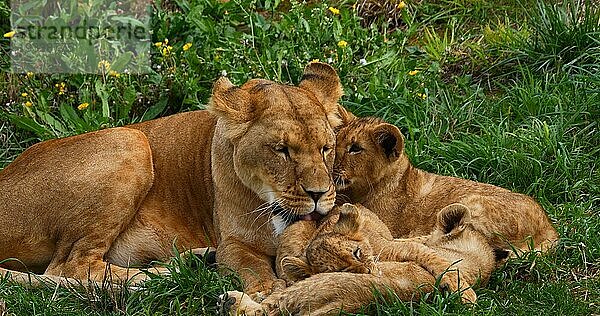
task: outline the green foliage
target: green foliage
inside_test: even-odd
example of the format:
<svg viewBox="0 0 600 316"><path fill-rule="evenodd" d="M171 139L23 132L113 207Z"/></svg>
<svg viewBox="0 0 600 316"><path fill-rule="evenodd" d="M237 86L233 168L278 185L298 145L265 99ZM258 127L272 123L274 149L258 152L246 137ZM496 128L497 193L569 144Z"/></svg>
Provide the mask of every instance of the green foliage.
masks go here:
<svg viewBox="0 0 600 316"><path fill-rule="evenodd" d="M532 36L524 43L519 58L523 62L529 64L540 72L553 71L563 71L567 73L577 73L586 72L590 74L596 74L600 69L600 9L595 2L587 0L571 0L558 4L549 4L539 1L536 5L536 10L532 10L530 16L530 26L532 30Z"/></svg>
<svg viewBox="0 0 600 316"><path fill-rule="evenodd" d="M346 92L342 103L358 115L377 115L399 126L406 137L406 152L416 165L429 171L491 183L534 196L545 207L562 238L554 253L541 257L530 254L514 259L494 273L488 287L478 290L478 306L459 305L456 294L434 293L415 303L400 302L387 295L364 311L380 315L413 314L421 315L472 314L480 315L539 314L587 315L600 313L600 222L598 218L600 207L600 92L598 7L591 2L567 1L556 6L539 1L406 1L406 6L398 16L402 23L390 27L384 18L364 27L352 4L249 1L180 0L168 3L167 10L158 1L152 17L152 69L145 75L129 75L112 62L115 72L105 71L97 75L71 74L0 74L0 167L4 166L35 141L131 123L182 111L202 109L209 99L213 80L226 73L236 85L257 77L296 84L305 65L315 58L332 64L339 72ZM216 296L237 286L235 280L219 277L212 271L176 258L172 276L155 278L135 292L31 290L12 284L0 283L0 297L14 314L214 314ZM0 39L0 50L8 49L9 39ZM2 54L0 66L4 68L8 54ZM339 15L329 9L329 5L340 9Z"/></svg>

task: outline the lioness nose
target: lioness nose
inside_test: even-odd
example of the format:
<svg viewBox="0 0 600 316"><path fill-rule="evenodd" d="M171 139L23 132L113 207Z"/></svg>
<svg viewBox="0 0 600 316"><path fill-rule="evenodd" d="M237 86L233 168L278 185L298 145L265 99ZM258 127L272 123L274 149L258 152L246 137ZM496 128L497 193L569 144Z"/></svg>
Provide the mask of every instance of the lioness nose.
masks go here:
<svg viewBox="0 0 600 316"><path fill-rule="evenodd" d="M312 198L315 203L319 201L318 200L328 191L320 191L308 189L307 191L307 189L303 187L304 191Z"/></svg>

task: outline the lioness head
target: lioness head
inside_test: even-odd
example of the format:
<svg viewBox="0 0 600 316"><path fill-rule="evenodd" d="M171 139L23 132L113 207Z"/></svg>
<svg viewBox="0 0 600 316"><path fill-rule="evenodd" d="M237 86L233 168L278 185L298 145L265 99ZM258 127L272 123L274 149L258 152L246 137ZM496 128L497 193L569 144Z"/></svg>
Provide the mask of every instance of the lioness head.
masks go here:
<svg viewBox="0 0 600 316"><path fill-rule="evenodd" d="M359 202L367 196L376 184L380 183L386 176L397 173L399 158L407 161L404 155L404 138L398 128L377 118L352 118L337 132L337 140L334 173L335 181L338 191L355 202Z"/></svg>
<svg viewBox="0 0 600 316"><path fill-rule="evenodd" d="M342 94L342 89L338 75L331 66L321 63L311 63L305 69L302 81L298 86L288 86L266 80L252 79L240 87L235 86L226 78L219 79L214 85L209 110L218 117L217 127L225 131L225 136L233 146L233 162L235 173L241 182L268 203L276 233L280 233L288 225L299 219L312 220L324 215L333 207L335 198L335 188L332 181L331 172L334 160L335 136L333 128L341 123L339 116L337 103Z"/></svg>

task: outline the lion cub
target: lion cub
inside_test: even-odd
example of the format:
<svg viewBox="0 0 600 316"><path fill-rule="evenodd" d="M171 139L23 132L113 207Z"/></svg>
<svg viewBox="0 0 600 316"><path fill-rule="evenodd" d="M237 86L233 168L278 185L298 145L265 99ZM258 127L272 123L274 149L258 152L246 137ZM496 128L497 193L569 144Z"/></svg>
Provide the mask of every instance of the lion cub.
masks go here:
<svg viewBox="0 0 600 316"><path fill-rule="evenodd" d="M381 274L377 262L403 262L410 261L418 264L434 276L441 276L442 285L446 285L452 290L464 290L479 279L486 282L494 267L494 252L483 235L472 228L469 208L460 204L453 204L446 207L438 213L436 226L431 234L414 239L394 239L385 224L371 211L360 205L344 204L320 226L300 256L296 250L293 254L278 253L278 268L279 276L287 281L297 281L319 273L330 272L345 272ZM302 240L294 237L305 234L306 227L301 226L305 223L288 229L294 235L285 235L286 240L281 241L281 246L285 246L288 240ZM466 298L472 302L475 294L472 290L465 292Z"/></svg>
<svg viewBox="0 0 600 316"><path fill-rule="evenodd" d="M292 313L319 315L335 313L341 308L350 312L355 311L374 300L373 288L383 292L391 290L402 300L418 299L420 291L431 291L436 281L434 276L441 275L440 282L453 290L460 290L464 301L476 302L476 296L470 285L479 281L486 282L494 267L494 254L485 237L471 226L469 210L465 206L458 204L449 205L439 212L436 226L431 234L418 239L394 240L387 228L374 213L359 205L346 204L339 208L339 215L329 216L319 228L308 222L299 222L288 227L282 236L281 246L292 254L278 253L278 272L282 278L296 282L285 290L273 294L260 303L254 302L241 292L231 291L227 295L235 300L230 310L233 314L243 312L247 315L262 315L281 310ZM298 240L305 241L310 238L303 254ZM355 272L350 274L336 271Z"/></svg>
<svg viewBox="0 0 600 316"><path fill-rule="evenodd" d="M533 198L495 186L458 178L433 174L414 167L404 152L404 138L398 128L377 118L357 118L346 112L345 124L337 133L336 158L334 174L339 197L347 197L351 203L360 203L375 213L389 227L394 237L412 237L427 234L436 225L436 211L452 203L460 203L468 207L471 212L473 227L487 237L494 249L512 249L511 245L520 250L528 251L530 241L536 250L544 251L551 247L558 239L558 234L552 226L546 213Z"/></svg>

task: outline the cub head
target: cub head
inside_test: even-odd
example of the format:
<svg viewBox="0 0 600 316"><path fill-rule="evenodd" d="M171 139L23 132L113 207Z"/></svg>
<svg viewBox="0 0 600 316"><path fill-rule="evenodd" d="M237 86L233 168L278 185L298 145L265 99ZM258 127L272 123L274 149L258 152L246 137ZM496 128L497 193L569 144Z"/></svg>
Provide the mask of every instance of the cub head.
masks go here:
<svg viewBox="0 0 600 316"><path fill-rule="evenodd" d="M277 234L281 233L286 226L300 219L313 220L327 213L334 206L335 190L331 175L334 160L335 140L334 128L341 124L337 102L342 95L342 89L339 77L331 66L321 63L311 63L305 69L303 77L298 86L289 86L266 80L252 79L240 87L235 86L226 78L221 78L214 84L212 96L208 109L218 117L217 128L224 136L233 148L232 162L235 174L244 185L270 204L273 225Z"/></svg>
<svg viewBox="0 0 600 316"><path fill-rule="evenodd" d="M376 269L373 256L373 252L368 240L362 237L361 231L363 219L358 208L350 204L345 204L339 208L339 218L332 226L326 222L322 224L327 227L319 227L316 234L305 250L305 258L297 257L286 257L282 259L282 267L287 276L296 280L302 279L318 273L333 272L371 273Z"/></svg>
<svg viewBox="0 0 600 316"><path fill-rule="evenodd" d="M397 173L399 165L408 161L404 154L404 138L398 128L377 118L356 118L348 114L345 119L346 123L337 133L337 140L334 173L335 182L338 192L348 197L354 202L359 202L370 193L374 186L381 182L386 176Z"/></svg>

